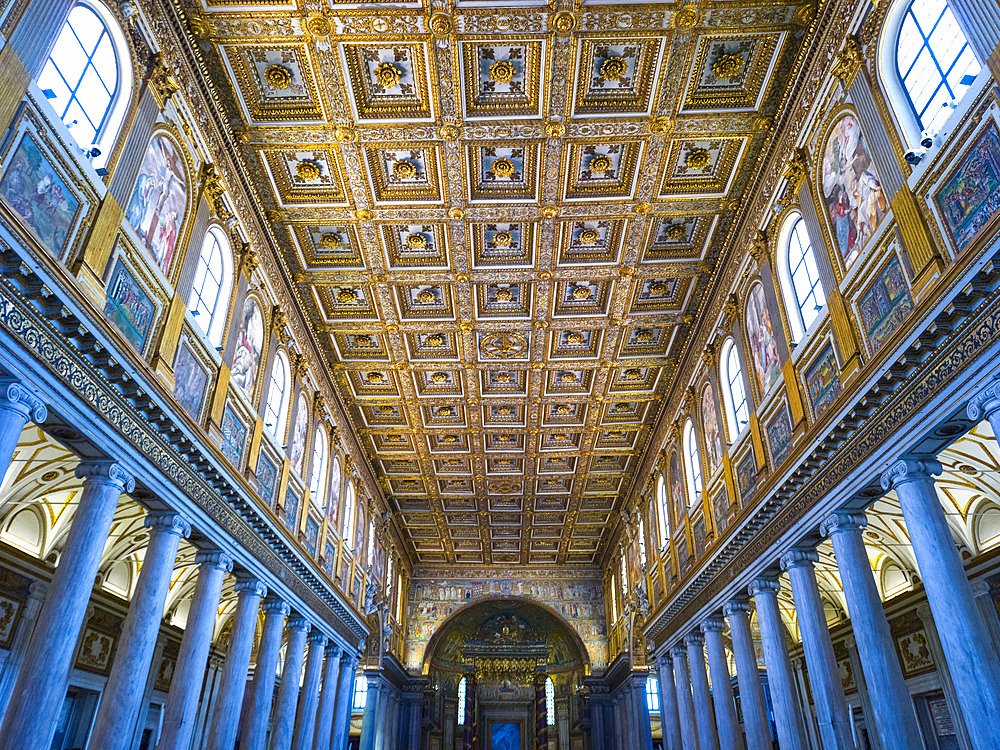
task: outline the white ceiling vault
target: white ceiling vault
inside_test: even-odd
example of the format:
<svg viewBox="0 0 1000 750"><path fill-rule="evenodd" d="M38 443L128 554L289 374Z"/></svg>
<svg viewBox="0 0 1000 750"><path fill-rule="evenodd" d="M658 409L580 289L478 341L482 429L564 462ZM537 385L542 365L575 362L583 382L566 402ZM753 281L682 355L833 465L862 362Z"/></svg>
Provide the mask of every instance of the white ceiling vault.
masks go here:
<svg viewBox="0 0 1000 750"><path fill-rule="evenodd" d="M635 472L756 163L767 143L814 13L814 6L759 3L536 5L521 2L387 3L252 2L238 6L206 0L185 10L225 119L234 122L245 171L269 220L299 301L325 346L338 391L419 563L518 564L594 564L607 542L612 511L636 479Z"/></svg>

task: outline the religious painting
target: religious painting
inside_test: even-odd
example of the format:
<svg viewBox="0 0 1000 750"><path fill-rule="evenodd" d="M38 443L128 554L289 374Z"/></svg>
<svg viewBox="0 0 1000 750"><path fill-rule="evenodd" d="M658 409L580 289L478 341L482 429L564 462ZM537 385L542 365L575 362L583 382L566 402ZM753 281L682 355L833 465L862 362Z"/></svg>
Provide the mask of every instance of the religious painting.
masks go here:
<svg viewBox="0 0 1000 750"><path fill-rule="evenodd" d="M781 368L776 340L774 335L762 284L756 284L750 293L746 307L746 325L750 351L760 393L765 393L781 376Z"/></svg>
<svg viewBox="0 0 1000 750"><path fill-rule="evenodd" d="M231 372L231 379L249 398L253 398L260 364L264 335L264 324L260 307L255 297L249 295L244 302L234 351Z"/></svg>
<svg viewBox="0 0 1000 750"><path fill-rule="evenodd" d="M332 465L330 477L330 487L328 495L327 510L328 517L333 521L336 517L339 509L339 499L342 480L342 473L340 459L334 458Z"/></svg>
<svg viewBox="0 0 1000 750"><path fill-rule="evenodd" d="M841 384L839 374L839 369L831 342L827 344L805 374L805 378L808 396L812 405L814 416L817 418L834 402L841 392Z"/></svg>
<svg viewBox="0 0 1000 750"><path fill-rule="evenodd" d="M787 402L782 402L780 407L768 423L766 429L773 465L778 466L790 452L792 445L792 424Z"/></svg>
<svg viewBox="0 0 1000 750"><path fill-rule="evenodd" d="M519 721L499 721L495 720L490 722L490 746L489 750L523 750L522 737L522 723Z"/></svg>
<svg viewBox="0 0 1000 750"><path fill-rule="evenodd" d="M995 123L991 120L988 126L981 132L949 178L935 196L935 200L944 218L945 225L949 235L958 250L964 249L984 226L1000 212L1000 134Z"/></svg>
<svg viewBox="0 0 1000 750"><path fill-rule="evenodd" d="M697 560L704 554L706 547L707 533L705 517L699 517L692 525L692 532L694 544L694 555Z"/></svg>
<svg viewBox="0 0 1000 750"><path fill-rule="evenodd" d="M757 472L756 459L753 451L749 451L739 462L737 466L737 481L741 503L744 504L751 499L756 489L757 479Z"/></svg>
<svg viewBox="0 0 1000 750"><path fill-rule="evenodd" d="M198 361L189 347L187 339L183 338L179 344L174 363L174 376L175 380L173 394L183 409L195 420L199 419L208 381L209 374Z"/></svg>
<svg viewBox="0 0 1000 750"><path fill-rule="evenodd" d="M269 507L273 506L277 484L278 467L273 460L262 450L259 455L255 474L258 486L258 492L260 497Z"/></svg>
<svg viewBox="0 0 1000 750"><path fill-rule="evenodd" d="M872 237L888 206L874 162L869 154L860 124L853 115L847 114L835 124L827 141L822 164L822 186L828 218L834 238L845 260L849 260Z"/></svg>
<svg viewBox="0 0 1000 750"><path fill-rule="evenodd" d="M117 260L109 282L104 309L104 313L108 320L126 339L137 352L142 353L156 312L156 305L121 259Z"/></svg>
<svg viewBox="0 0 1000 750"><path fill-rule="evenodd" d="M174 254L186 206L186 184L182 158L173 142L164 136L155 136L147 147L125 217L162 272L167 275Z"/></svg>
<svg viewBox="0 0 1000 750"><path fill-rule="evenodd" d="M293 533L296 531L299 506L299 499L290 486L286 490L285 502L283 512L283 522L287 529Z"/></svg>
<svg viewBox="0 0 1000 750"><path fill-rule="evenodd" d="M693 562L689 553L687 538L686 534L682 532L676 539L675 543L681 577L683 577Z"/></svg>
<svg viewBox="0 0 1000 750"><path fill-rule="evenodd" d="M295 410L295 420L292 432L290 455L291 470L301 475L302 470L308 421L307 404L304 394L300 393L297 400Z"/></svg>
<svg viewBox="0 0 1000 750"><path fill-rule="evenodd" d="M329 541L329 537L333 534L328 530L328 539L326 543L322 564L323 569L329 577L333 578L333 567L336 557L336 550L332 543Z"/></svg>
<svg viewBox="0 0 1000 750"><path fill-rule="evenodd" d="M719 492L715 494L711 502L716 530L719 535L727 528L729 522L729 514L730 502L727 488L724 483Z"/></svg>
<svg viewBox="0 0 1000 750"><path fill-rule="evenodd" d="M709 474L713 474L722 462L723 454L723 448L713 385L707 384L702 395L702 419L707 450L709 469Z"/></svg>
<svg viewBox="0 0 1000 750"><path fill-rule="evenodd" d="M673 506L674 516L675 522L680 524L681 520L685 515L687 506L684 497L683 483L681 474L680 459L676 449L672 454L670 460L670 486L671 502Z"/></svg>
<svg viewBox="0 0 1000 750"><path fill-rule="evenodd" d="M221 450L223 454L237 470L242 466L243 451L246 442L248 429L239 419L231 405L227 403L224 409L221 424L222 441Z"/></svg>
<svg viewBox="0 0 1000 750"><path fill-rule="evenodd" d="M80 206L79 201L45 156L30 133L25 133L12 157L8 163L0 184L0 194L44 245L56 255L61 255L66 248L68 237Z"/></svg>
<svg viewBox="0 0 1000 750"><path fill-rule="evenodd" d="M318 550L318 540L320 528L318 523L315 518L310 515L306 518L305 545L307 550L311 557L315 558Z"/></svg>
<svg viewBox="0 0 1000 750"><path fill-rule="evenodd" d="M903 321L913 309L913 301L898 256L894 255L878 275L872 285L859 299L859 308L864 329L874 351L878 351L891 335L899 328Z"/></svg>

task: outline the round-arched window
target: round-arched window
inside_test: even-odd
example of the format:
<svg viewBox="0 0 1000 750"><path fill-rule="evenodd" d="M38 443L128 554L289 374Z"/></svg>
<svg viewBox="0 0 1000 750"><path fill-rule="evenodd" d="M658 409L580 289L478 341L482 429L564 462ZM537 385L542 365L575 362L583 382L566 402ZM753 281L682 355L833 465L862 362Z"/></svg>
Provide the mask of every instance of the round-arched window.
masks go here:
<svg viewBox="0 0 1000 750"><path fill-rule="evenodd" d="M188 307L198 326L212 345L218 348L222 343L225 323L228 313L233 277L233 258L228 239L219 227L213 225L205 235L188 301Z"/></svg>
<svg viewBox="0 0 1000 750"><path fill-rule="evenodd" d="M666 488L666 481L664 476L661 472L657 479L656 486L656 493L657 501L656 505L659 528L660 544L661 547L668 543L670 532L670 524L668 512L668 496Z"/></svg>
<svg viewBox="0 0 1000 750"><path fill-rule="evenodd" d="M289 396L290 370L287 355L284 350L278 350L271 371L271 381L269 385L264 417L265 427L272 436L279 440L285 435L290 400Z"/></svg>
<svg viewBox="0 0 1000 750"><path fill-rule="evenodd" d="M749 409L747 400L743 374L734 340L730 338L723 343L721 357L722 383L726 416L731 440L735 439L749 423Z"/></svg>
<svg viewBox="0 0 1000 750"><path fill-rule="evenodd" d="M701 499L703 484L702 472L699 449L697 443L697 435L692 422L689 418L685 425L683 436L685 453L685 466L689 492L691 499L690 505L692 506Z"/></svg>
<svg viewBox="0 0 1000 750"><path fill-rule="evenodd" d="M802 216L794 212L788 216L782 226L779 238L779 279L786 310L790 321L793 341L799 341L809 329L826 303L825 291L819 275L815 252Z"/></svg>

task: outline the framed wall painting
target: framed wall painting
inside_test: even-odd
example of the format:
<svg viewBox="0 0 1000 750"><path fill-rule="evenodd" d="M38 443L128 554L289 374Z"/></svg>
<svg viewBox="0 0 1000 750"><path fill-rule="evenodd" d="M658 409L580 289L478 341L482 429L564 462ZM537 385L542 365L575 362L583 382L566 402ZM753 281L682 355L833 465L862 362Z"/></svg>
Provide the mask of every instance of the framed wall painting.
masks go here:
<svg viewBox="0 0 1000 750"><path fill-rule="evenodd" d="M140 283L120 256L116 261L109 280L104 309L105 317L124 337L137 353L143 354L158 307L153 299Z"/></svg>
<svg viewBox="0 0 1000 750"><path fill-rule="evenodd" d="M729 521L730 502L728 489L723 482L722 488L712 497L711 502L715 526L718 534L720 534L728 527Z"/></svg>
<svg viewBox="0 0 1000 750"><path fill-rule="evenodd" d="M187 186L183 157L173 140L161 133L153 136L146 150L126 212L126 219L155 263L166 277L174 257L187 205Z"/></svg>
<svg viewBox="0 0 1000 750"><path fill-rule="evenodd" d="M259 454L255 474L258 486L258 492L262 501L270 507L274 506L278 475L278 468L277 464L268 454L265 450L261 450Z"/></svg>
<svg viewBox="0 0 1000 750"><path fill-rule="evenodd" d="M231 381L237 385L249 399L253 399L255 393L258 375L260 368L264 339L264 323L260 305L255 296L248 294L243 305L231 369Z"/></svg>
<svg viewBox="0 0 1000 750"><path fill-rule="evenodd" d="M819 418L833 403L840 394L841 386L839 368L833 348L832 342L827 342L816 358L806 371L804 377L807 393L815 418Z"/></svg>
<svg viewBox="0 0 1000 750"><path fill-rule="evenodd" d="M173 394L180 405L195 421L199 420L207 389L209 374L191 347L191 343L187 335L182 335L176 353L173 367L174 371L174 383Z"/></svg>
<svg viewBox="0 0 1000 750"><path fill-rule="evenodd" d="M311 515L306 517L305 530L305 546L311 557L316 557L318 549L318 540L320 528L318 521Z"/></svg>
<svg viewBox="0 0 1000 750"><path fill-rule="evenodd" d="M958 250L963 250L983 228L1000 213L1000 132L995 121L991 119L974 139L971 146L934 196L934 200L940 211L949 238Z"/></svg>
<svg viewBox="0 0 1000 750"><path fill-rule="evenodd" d="M745 308L745 324L751 360L753 364L758 388L760 394L766 393L774 382L781 378L781 364L776 340L767 306L763 285L757 282L750 291Z"/></svg>
<svg viewBox="0 0 1000 750"><path fill-rule="evenodd" d="M286 490L285 502L283 512L283 521L286 528L294 534L297 529L298 514L300 502L298 495L293 490L290 485Z"/></svg>
<svg viewBox="0 0 1000 750"><path fill-rule="evenodd" d="M786 401L782 401L779 407L767 424L766 431L773 465L778 466L790 452L792 445L792 435L793 431L791 418L788 406Z"/></svg>
<svg viewBox="0 0 1000 750"><path fill-rule="evenodd" d="M248 427L240 420L231 404L227 403L223 411L223 416L220 424L222 436L221 451L226 458L238 471L242 469L242 465L244 450L247 441Z"/></svg>
<svg viewBox="0 0 1000 750"><path fill-rule="evenodd" d="M736 475L739 494L741 504L745 505L752 498L757 486L757 471L756 458L751 448L743 457L738 460L736 467Z"/></svg>
<svg viewBox="0 0 1000 750"><path fill-rule="evenodd" d="M877 352L900 326L914 307L913 301L903 268L898 256L893 254L889 261L877 274L871 285L861 295L857 301L862 327L873 352Z"/></svg>

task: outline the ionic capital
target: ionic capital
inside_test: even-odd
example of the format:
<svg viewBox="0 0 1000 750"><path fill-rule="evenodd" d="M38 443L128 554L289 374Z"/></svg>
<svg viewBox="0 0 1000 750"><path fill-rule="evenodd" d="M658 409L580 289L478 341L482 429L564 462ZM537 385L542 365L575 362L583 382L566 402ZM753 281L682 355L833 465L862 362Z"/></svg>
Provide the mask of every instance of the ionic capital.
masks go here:
<svg viewBox="0 0 1000 750"><path fill-rule="evenodd" d="M338 658L341 656L342 650L340 646L334 643L327 644L325 651L325 655L329 658Z"/></svg>
<svg viewBox="0 0 1000 750"><path fill-rule="evenodd" d="M685 647L681 644L677 644L670 649L670 653L671 657L675 660L680 659L686 659L687 653Z"/></svg>
<svg viewBox="0 0 1000 750"><path fill-rule="evenodd" d="M47 408L42 399L14 378L5 377L0 379L0 408L16 411L26 420L30 419L37 423L43 423L47 417Z"/></svg>
<svg viewBox="0 0 1000 750"><path fill-rule="evenodd" d="M725 628L725 621L719 617L711 617L702 622L700 627L703 633L714 632L722 632Z"/></svg>
<svg viewBox="0 0 1000 750"><path fill-rule="evenodd" d="M310 644L317 644L321 647L325 647L327 640L326 635L320 631L314 631L309 634L307 639Z"/></svg>
<svg viewBox="0 0 1000 750"><path fill-rule="evenodd" d="M286 627L290 630L300 630L307 634L311 629L311 623L303 617L297 616L288 620Z"/></svg>
<svg viewBox="0 0 1000 750"><path fill-rule="evenodd" d="M818 555L814 549L793 548L782 555L779 560L779 564L782 569L786 571L799 567L812 567L818 560Z"/></svg>
<svg viewBox="0 0 1000 750"><path fill-rule="evenodd" d="M221 570L225 573L231 572L233 568L234 562L233 558L228 553L218 550L211 551L203 551L196 554L194 562L198 565Z"/></svg>
<svg viewBox="0 0 1000 750"><path fill-rule="evenodd" d="M746 600L740 599L734 599L726 602L723 606L723 614L728 618L733 616L746 617L750 614L750 605Z"/></svg>
<svg viewBox="0 0 1000 750"><path fill-rule="evenodd" d="M860 533L868 524L867 515L861 511L854 511L838 510L831 513L820 525L820 533L825 538L837 533L850 531Z"/></svg>
<svg viewBox="0 0 1000 750"><path fill-rule="evenodd" d="M1000 376L995 376L993 380L977 393L971 397L967 406L967 413L970 420L977 422L984 418L988 418L993 413L1000 410Z"/></svg>
<svg viewBox="0 0 1000 750"><path fill-rule="evenodd" d="M781 587L779 579L775 576L761 576L750 583L748 587L748 593L753 597L760 595L766 595L775 596L780 591Z"/></svg>
<svg viewBox="0 0 1000 750"><path fill-rule="evenodd" d="M290 606L287 602L276 598L265 601L263 605L263 610L266 615L276 615L280 617L287 617L290 612Z"/></svg>
<svg viewBox="0 0 1000 750"><path fill-rule="evenodd" d="M241 594L245 593L249 596L254 596L260 599L264 598L267 594L267 587L263 582L257 579L247 579L238 582L234 588L237 594Z"/></svg>
<svg viewBox="0 0 1000 750"><path fill-rule="evenodd" d="M926 481L933 476L941 473L944 469L938 461L931 459L901 459L893 463L881 474L881 487L887 491L909 482L920 481Z"/></svg>
<svg viewBox="0 0 1000 750"><path fill-rule="evenodd" d="M697 647L704 645L704 636L699 632L696 631L688 634L684 639L685 644L689 646L693 645Z"/></svg>
<svg viewBox="0 0 1000 750"><path fill-rule="evenodd" d="M132 493L135 488L135 481L133 475L120 464L112 460L105 459L80 462L76 468L75 477L85 480L85 483L93 483L116 488L119 493Z"/></svg>
<svg viewBox="0 0 1000 750"><path fill-rule="evenodd" d="M147 515L144 522L145 527L149 529L151 534L155 532L164 533L171 533L185 539L189 536L191 529L191 525L189 521L178 513L172 512L155 512Z"/></svg>

